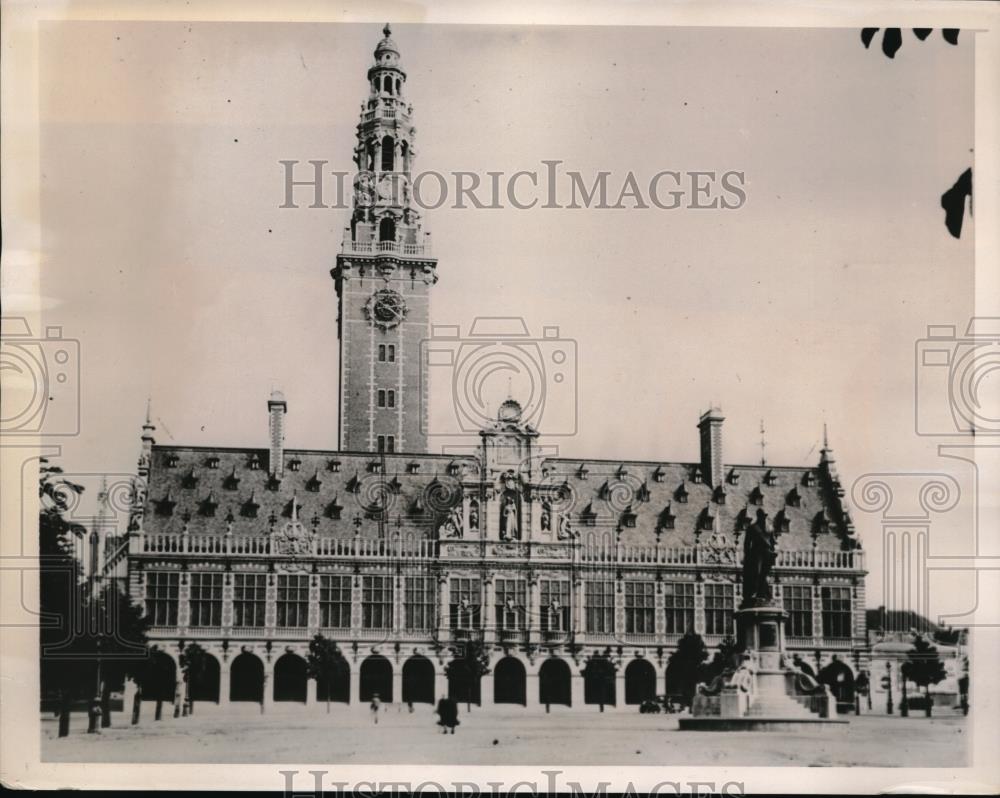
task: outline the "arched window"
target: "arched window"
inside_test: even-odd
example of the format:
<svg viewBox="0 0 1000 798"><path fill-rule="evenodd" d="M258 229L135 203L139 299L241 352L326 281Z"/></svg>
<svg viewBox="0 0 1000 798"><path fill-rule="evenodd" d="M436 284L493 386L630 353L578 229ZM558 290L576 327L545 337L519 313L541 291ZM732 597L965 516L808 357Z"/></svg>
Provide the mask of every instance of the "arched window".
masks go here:
<svg viewBox="0 0 1000 798"><path fill-rule="evenodd" d="M401 80L400 78L396 78L395 83L395 91L396 95L399 95L401 91Z"/></svg>
<svg viewBox="0 0 1000 798"><path fill-rule="evenodd" d="M400 146L401 161L402 161L401 167L403 172L409 172L409 149L408 142L403 141Z"/></svg>
<svg viewBox="0 0 1000 798"><path fill-rule="evenodd" d="M390 217L386 217L381 220L379 226L379 241L395 241L395 221Z"/></svg>
<svg viewBox="0 0 1000 798"><path fill-rule="evenodd" d="M392 171L394 168L394 139L390 136L385 136L382 141L381 146L381 171Z"/></svg>
<svg viewBox="0 0 1000 798"><path fill-rule="evenodd" d="M383 81L383 87L384 91L391 94L392 92L392 80L390 76L386 75Z"/></svg>

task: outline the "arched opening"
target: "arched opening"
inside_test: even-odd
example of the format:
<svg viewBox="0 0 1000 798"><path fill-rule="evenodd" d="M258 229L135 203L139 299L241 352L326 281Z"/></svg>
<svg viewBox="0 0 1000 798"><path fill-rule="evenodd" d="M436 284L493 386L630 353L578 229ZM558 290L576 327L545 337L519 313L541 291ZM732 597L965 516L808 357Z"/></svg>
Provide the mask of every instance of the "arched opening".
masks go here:
<svg viewBox="0 0 1000 798"><path fill-rule="evenodd" d="M625 704L630 705L637 705L656 697L656 676L654 667L646 659L634 659L625 669Z"/></svg>
<svg viewBox="0 0 1000 798"><path fill-rule="evenodd" d="M408 143L404 140L401 144L400 151L402 164L401 164L403 172L409 172L410 167L409 164L409 148Z"/></svg>
<svg viewBox="0 0 1000 798"><path fill-rule="evenodd" d="M515 704L526 705L526 672L522 663L514 657L506 656L498 662L494 669L494 704Z"/></svg>
<svg viewBox="0 0 1000 798"><path fill-rule="evenodd" d="M545 660L539 671L539 703L571 706L571 673L569 665L563 660L555 657Z"/></svg>
<svg viewBox="0 0 1000 798"><path fill-rule="evenodd" d="M362 662L360 670L360 698L362 702L369 702L377 694L381 702L388 703L393 701L392 688L392 667L388 659L380 655L371 655Z"/></svg>
<svg viewBox="0 0 1000 798"><path fill-rule="evenodd" d="M382 139L381 148L381 171L393 171L394 167L394 139L390 136L386 136Z"/></svg>
<svg viewBox="0 0 1000 798"><path fill-rule="evenodd" d="M383 77L383 90L388 93L392 93L392 81L391 76L387 75Z"/></svg>
<svg viewBox="0 0 1000 798"><path fill-rule="evenodd" d="M464 660L453 660L449 665L447 670L448 692L448 697L457 702L481 704L481 681L480 676L476 674L474 668Z"/></svg>
<svg viewBox="0 0 1000 798"><path fill-rule="evenodd" d="M305 660L301 657L292 653L287 653L276 661L274 672L273 699L276 702L282 701L306 703L307 698L307 668Z"/></svg>
<svg viewBox="0 0 1000 798"><path fill-rule="evenodd" d="M384 217L380 220L379 227L379 241L395 241L395 221L390 217Z"/></svg>
<svg viewBox="0 0 1000 798"><path fill-rule="evenodd" d="M395 94L398 95L401 93L401 79L397 77L395 80Z"/></svg>
<svg viewBox="0 0 1000 798"><path fill-rule="evenodd" d="M855 682L853 674L848 666L839 660L834 660L820 671L816 681L829 686L837 702L838 713L854 710L855 694Z"/></svg>
<svg viewBox="0 0 1000 798"><path fill-rule="evenodd" d="M219 702L220 678L220 668L219 661L213 655L205 654L203 667L197 672L193 673L189 687L191 701L198 701Z"/></svg>
<svg viewBox="0 0 1000 798"><path fill-rule="evenodd" d="M258 657L248 652L244 652L234 659L231 667L230 680L230 702L255 702L259 703L263 702L264 680L264 665Z"/></svg>
<svg viewBox="0 0 1000 798"><path fill-rule="evenodd" d="M333 666L326 678L317 681L317 702L329 702L350 703L350 667L346 659L339 658Z"/></svg>
<svg viewBox="0 0 1000 798"><path fill-rule="evenodd" d="M433 666L429 659L421 655L414 655L404 663L402 671L402 702L422 703L435 704L435 693L434 689L435 675Z"/></svg>
<svg viewBox="0 0 1000 798"><path fill-rule="evenodd" d="M141 677L142 694L143 700L158 700L172 702L175 697L177 677L177 669L174 660L168 655L162 652L154 652L146 664Z"/></svg>
<svg viewBox="0 0 1000 798"><path fill-rule="evenodd" d="M616 697L615 680L615 667L610 661L604 658L595 657L588 660L583 672L584 682L584 700L586 704L614 705Z"/></svg>

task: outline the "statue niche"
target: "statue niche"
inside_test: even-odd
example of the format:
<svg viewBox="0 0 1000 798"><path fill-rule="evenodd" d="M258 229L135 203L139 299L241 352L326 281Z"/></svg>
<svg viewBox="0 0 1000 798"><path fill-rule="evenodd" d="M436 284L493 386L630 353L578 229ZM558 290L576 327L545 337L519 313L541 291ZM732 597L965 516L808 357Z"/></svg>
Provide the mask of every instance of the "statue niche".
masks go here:
<svg viewBox="0 0 1000 798"><path fill-rule="evenodd" d="M520 507L519 498L515 490L508 489L503 492L500 507L500 539L506 541L521 540Z"/></svg>

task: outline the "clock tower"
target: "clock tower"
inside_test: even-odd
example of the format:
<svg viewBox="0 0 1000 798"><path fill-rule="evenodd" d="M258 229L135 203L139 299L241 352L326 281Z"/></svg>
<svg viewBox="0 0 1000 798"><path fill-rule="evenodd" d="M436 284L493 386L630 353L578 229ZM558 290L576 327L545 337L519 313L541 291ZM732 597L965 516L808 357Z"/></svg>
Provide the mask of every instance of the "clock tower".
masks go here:
<svg viewBox="0 0 1000 798"><path fill-rule="evenodd" d="M399 52L387 23L374 53L375 62L368 70L369 96L361 106L354 157L358 173L354 181L353 211L332 273L339 301L338 333L340 346L338 449L345 451L425 452L427 448L426 376L421 342L429 336L429 291L436 281L436 260L431 256L430 235L424 232L411 195L411 172L416 154L412 107L405 99L406 74L399 64Z"/></svg>

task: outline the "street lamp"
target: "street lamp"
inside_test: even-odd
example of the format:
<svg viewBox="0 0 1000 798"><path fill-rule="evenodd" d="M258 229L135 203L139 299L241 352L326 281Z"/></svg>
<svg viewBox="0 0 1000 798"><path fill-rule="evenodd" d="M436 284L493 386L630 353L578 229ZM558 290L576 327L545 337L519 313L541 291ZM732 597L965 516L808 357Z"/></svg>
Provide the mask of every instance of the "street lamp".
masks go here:
<svg viewBox="0 0 1000 798"><path fill-rule="evenodd" d="M886 662L886 674L882 679L882 683L887 695L887 714L892 716L893 712L892 692L891 667L891 662Z"/></svg>

